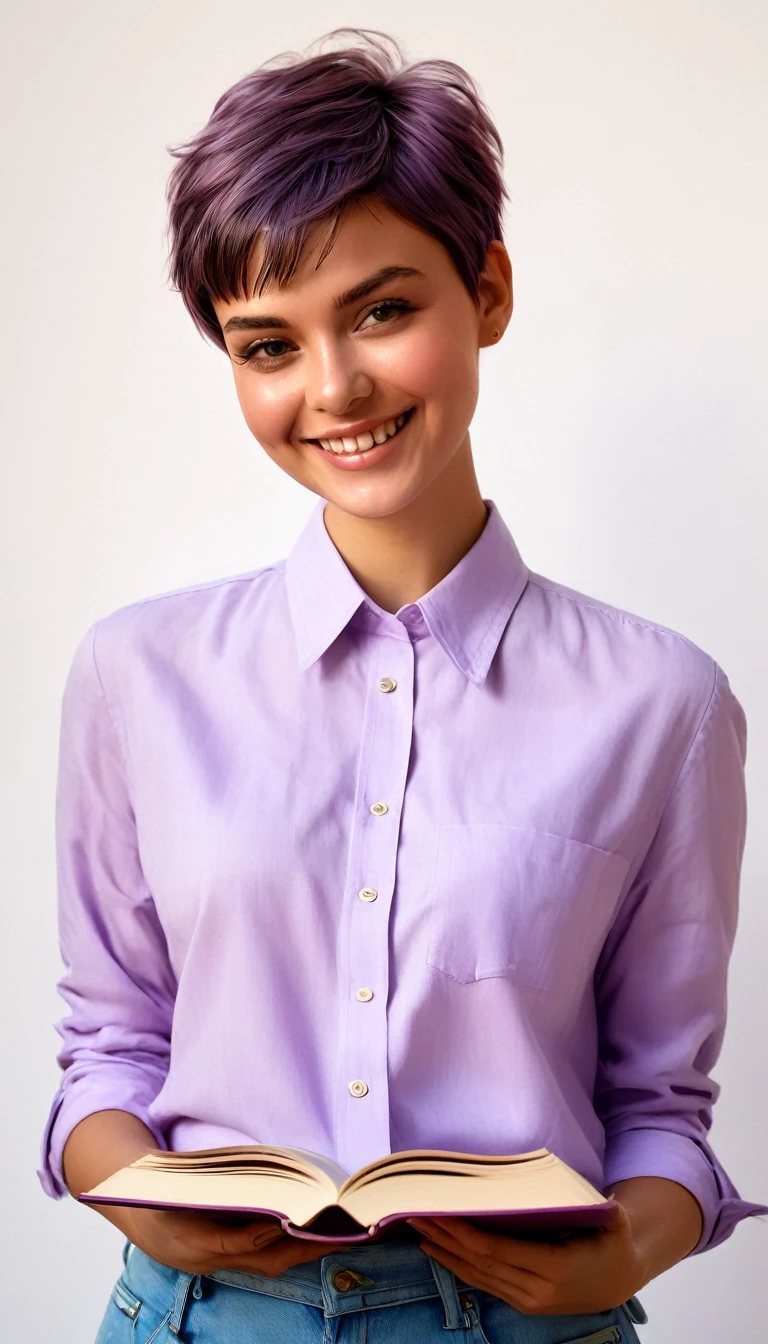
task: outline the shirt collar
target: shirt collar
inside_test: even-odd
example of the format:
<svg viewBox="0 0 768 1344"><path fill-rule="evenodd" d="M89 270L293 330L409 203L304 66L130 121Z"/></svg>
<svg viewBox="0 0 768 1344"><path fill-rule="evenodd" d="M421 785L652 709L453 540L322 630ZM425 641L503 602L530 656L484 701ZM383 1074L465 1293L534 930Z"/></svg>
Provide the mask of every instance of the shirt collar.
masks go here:
<svg viewBox="0 0 768 1344"><path fill-rule="evenodd" d="M315 662L354 618L370 629L372 625L395 637L412 638L422 620L460 671L477 686L482 686L503 631L528 582L528 571L493 499L483 500L490 512L481 536L447 575L416 602L400 608L397 613L386 612L362 590L326 531L323 514L327 500L320 498L285 561L287 597L302 672Z"/></svg>

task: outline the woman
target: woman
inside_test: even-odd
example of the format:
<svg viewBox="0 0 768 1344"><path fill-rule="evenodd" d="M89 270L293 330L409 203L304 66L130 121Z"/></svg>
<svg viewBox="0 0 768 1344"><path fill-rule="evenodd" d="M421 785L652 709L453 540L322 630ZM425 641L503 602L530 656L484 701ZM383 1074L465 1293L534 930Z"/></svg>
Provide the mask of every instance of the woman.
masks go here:
<svg viewBox="0 0 768 1344"><path fill-rule="evenodd" d="M468 74L448 62L404 66L388 38L358 33L349 47L261 67L222 96L203 131L178 149L169 187L172 276L195 323L229 357L245 422L271 459L320 500L287 558L252 572L139 601L95 622L77 648L63 701L57 824L65 1000L61 1084L44 1141L41 1179L49 1195L79 1194L146 1151L274 1141L329 1154L350 1171L387 1152L425 1146L487 1153L550 1148L621 1204L615 1230L556 1247L479 1231L463 1219L424 1221L394 1242L333 1250L287 1237L262 1218L243 1228L191 1213L100 1209L126 1235L125 1267L109 1302L98 1341L442 1340L444 1327L490 1341L637 1340L641 1286L678 1261L722 1242L742 1218L768 1209L742 1201L706 1141L717 1087L708 1076L721 1044L745 822L743 713L717 663L682 636L529 572L497 508L478 490L468 429L477 400L479 351L501 339L512 312L511 264L502 240L501 142Z"/></svg>

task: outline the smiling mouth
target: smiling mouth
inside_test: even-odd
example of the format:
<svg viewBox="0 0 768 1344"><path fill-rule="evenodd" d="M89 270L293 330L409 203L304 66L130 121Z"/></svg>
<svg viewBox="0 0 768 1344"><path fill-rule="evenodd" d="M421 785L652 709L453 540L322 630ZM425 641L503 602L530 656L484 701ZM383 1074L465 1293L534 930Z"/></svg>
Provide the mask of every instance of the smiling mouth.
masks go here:
<svg viewBox="0 0 768 1344"><path fill-rule="evenodd" d="M412 417L415 407L411 407L409 410L383 422L371 430L359 435L332 439L313 439L309 441L336 455L349 455L363 453L397 435Z"/></svg>

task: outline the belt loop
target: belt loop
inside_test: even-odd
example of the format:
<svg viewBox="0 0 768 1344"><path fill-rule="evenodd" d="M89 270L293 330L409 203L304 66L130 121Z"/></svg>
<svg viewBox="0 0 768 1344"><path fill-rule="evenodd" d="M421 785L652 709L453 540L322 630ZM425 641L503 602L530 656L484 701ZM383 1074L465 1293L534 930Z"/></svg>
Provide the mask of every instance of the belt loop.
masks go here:
<svg viewBox="0 0 768 1344"><path fill-rule="evenodd" d="M644 1324L648 1323L648 1316L638 1297L633 1295L626 1302L622 1304L622 1308L633 1323L638 1324Z"/></svg>
<svg viewBox="0 0 768 1344"><path fill-rule="evenodd" d="M168 1319L168 1329L174 1336L178 1336L182 1325L191 1286L198 1276L184 1272L179 1272L173 1308Z"/></svg>
<svg viewBox="0 0 768 1344"><path fill-rule="evenodd" d="M425 1251L443 1303L445 1314L445 1323L442 1328L452 1330L469 1328L471 1323L468 1317L461 1307L454 1273L448 1267L431 1257Z"/></svg>
<svg viewBox="0 0 768 1344"><path fill-rule="evenodd" d="M130 1253L132 1248L132 1244L130 1240L126 1240L122 1252L123 1265L127 1266Z"/></svg>

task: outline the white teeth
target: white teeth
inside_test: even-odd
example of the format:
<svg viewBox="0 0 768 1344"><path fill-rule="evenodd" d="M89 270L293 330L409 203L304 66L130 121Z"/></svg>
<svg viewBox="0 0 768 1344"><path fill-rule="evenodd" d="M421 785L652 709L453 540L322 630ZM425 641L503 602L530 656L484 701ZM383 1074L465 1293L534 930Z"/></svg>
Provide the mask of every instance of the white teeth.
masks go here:
<svg viewBox="0 0 768 1344"><path fill-rule="evenodd" d="M353 453L367 451L376 444L380 444L393 435L405 422L407 413L403 413L395 419L391 419L369 431L354 437L350 436L336 439L318 439L323 449L339 454L344 453Z"/></svg>

